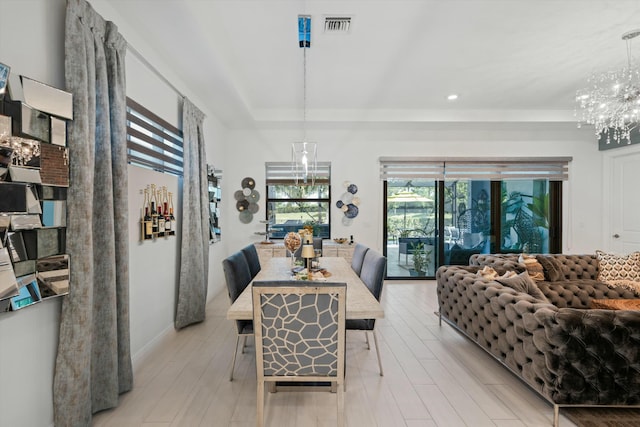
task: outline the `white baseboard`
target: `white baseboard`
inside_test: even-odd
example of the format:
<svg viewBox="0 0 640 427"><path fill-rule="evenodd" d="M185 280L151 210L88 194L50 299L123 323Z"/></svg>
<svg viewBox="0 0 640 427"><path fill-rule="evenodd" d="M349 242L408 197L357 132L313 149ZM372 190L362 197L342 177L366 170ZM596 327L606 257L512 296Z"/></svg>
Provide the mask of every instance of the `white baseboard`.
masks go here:
<svg viewBox="0 0 640 427"><path fill-rule="evenodd" d="M177 332L172 322L160 334L150 341L136 353L132 355L132 365L134 377L149 356L161 345L166 341L174 336Z"/></svg>

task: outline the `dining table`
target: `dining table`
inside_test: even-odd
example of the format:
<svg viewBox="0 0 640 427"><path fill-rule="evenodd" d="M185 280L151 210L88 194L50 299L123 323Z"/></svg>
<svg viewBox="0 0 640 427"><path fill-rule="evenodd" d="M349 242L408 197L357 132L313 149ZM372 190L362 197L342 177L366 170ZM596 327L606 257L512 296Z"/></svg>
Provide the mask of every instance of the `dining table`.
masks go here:
<svg viewBox="0 0 640 427"><path fill-rule="evenodd" d="M384 309L344 258L338 257L319 257L319 267L325 271L325 279L317 281L320 284L326 282L333 282L346 283L346 319L377 319L384 318ZM291 280L294 285L296 279L290 257L273 257L261 265L261 269L253 279L227 311L227 319L236 320L253 320L252 285L253 281Z"/></svg>

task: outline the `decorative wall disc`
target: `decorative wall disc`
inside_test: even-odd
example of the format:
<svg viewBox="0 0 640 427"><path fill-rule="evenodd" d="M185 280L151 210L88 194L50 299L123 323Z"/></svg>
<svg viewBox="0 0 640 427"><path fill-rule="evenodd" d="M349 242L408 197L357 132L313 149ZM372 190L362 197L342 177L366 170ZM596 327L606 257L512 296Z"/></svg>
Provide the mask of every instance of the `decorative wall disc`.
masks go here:
<svg viewBox="0 0 640 427"><path fill-rule="evenodd" d="M242 223L246 224L250 223L253 219L253 215L252 213L248 211L244 211L239 214L239 218Z"/></svg>
<svg viewBox="0 0 640 427"><path fill-rule="evenodd" d="M340 199L343 203L348 204L352 202L353 198L354 197L352 193L346 192L344 193L343 193Z"/></svg>
<svg viewBox="0 0 640 427"><path fill-rule="evenodd" d="M356 217L358 215L359 211L358 207L352 204L347 205L348 208L345 214L345 216L352 219Z"/></svg>
<svg viewBox="0 0 640 427"><path fill-rule="evenodd" d="M236 207L239 212L242 212L248 209L249 205L249 202L246 200L240 200L236 202Z"/></svg>
<svg viewBox="0 0 640 427"><path fill-rule="evenodd" d="M251 194L249 195L249 199L251 203L257 203L260 199L260 195L258 191L256 190L252 190Z"/></svg>
<svg viewBox="0 0 640 427"><path fill-rule="evenodd" d="M357 193L358 189L357 185L353 184L348 181L344 181L343 186L347 191L342 194L336 203L336 207L340 209L344 213L344 217L342 219L342 225L348 226L352 224L353 220L359 213L360 198L354 195Z"/></svg>
<svg viewBox="0 0 640 427"><path fill-rule="evenodd" d="M252 177L247 177L243 179L241 183L241 186L243 189L248 188L252 190L255 188L255 182Z"/></svg>

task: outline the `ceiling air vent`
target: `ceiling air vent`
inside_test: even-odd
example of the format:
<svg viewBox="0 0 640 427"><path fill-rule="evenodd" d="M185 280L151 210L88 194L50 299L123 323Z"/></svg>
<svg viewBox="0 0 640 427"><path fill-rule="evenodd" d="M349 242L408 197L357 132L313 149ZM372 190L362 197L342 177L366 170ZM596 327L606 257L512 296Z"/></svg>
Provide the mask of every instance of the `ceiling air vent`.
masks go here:
<svg viewBox="0 0 640 427"><path fill-rule="evenodd" d="M348 33L351 26L351 22L352 18L343 16L340 17L336 16L329 16L325 18L325 22L324 29L325 33Z"/></svg>

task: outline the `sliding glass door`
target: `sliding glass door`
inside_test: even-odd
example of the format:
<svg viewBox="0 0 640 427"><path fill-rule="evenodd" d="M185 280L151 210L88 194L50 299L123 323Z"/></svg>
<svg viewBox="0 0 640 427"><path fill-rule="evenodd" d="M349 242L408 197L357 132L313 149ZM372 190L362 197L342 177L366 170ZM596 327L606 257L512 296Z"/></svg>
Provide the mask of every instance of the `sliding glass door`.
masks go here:
<svg viewBox="0 0 640 427"><path fill-rule="evenodd" d="M385 251L387 258L387 279L433 278L438 267L442 265L468 265L470 255L482 253L544 253L560 251L561 195L561 182L545 180L507 180L503 181L469 180L388 179L384 181L385 219L384 223Z"/></svg>
<svg viewBox="0 0 640 427"><path fill-rule="evenodd" d="M490 253L491 219L491 182L484 181L454 180L456 181L444 181L444 217L442 258L438 265L449 265L453 264L462 265L468 264L469 257L475 253Z"/></svg>
<svg viewBox="0 0 640 427"><path fill-rule="evenodd" d="M436 263L437 217L436 182L427 180L411 180L407 181L391 180L385 182L386 194L386 254L388 259L387 270L387 275L391 277L423 277L434 274Z"/></svg>

